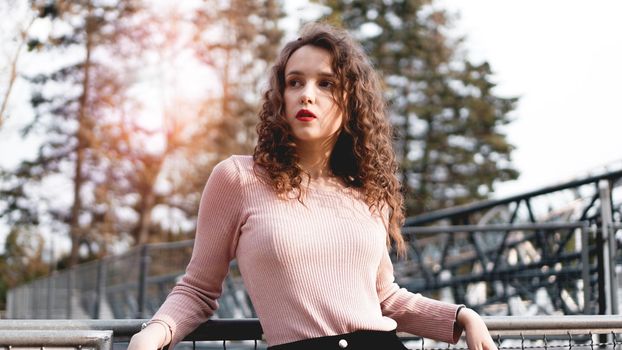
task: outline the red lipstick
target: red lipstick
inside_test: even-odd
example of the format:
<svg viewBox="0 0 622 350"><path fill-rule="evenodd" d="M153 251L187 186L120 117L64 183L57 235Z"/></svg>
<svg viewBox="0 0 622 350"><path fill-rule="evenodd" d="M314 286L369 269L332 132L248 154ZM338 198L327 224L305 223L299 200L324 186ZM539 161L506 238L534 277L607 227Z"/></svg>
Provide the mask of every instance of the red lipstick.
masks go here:
<svg viewBox="0 0 622 350"><path fill-rule="evenodd" d="M306 122L313 121L311 120L317 119L317 116L310 111L306 109L302 109L298 111L295 117L296 119L301 121Z"/></svg>

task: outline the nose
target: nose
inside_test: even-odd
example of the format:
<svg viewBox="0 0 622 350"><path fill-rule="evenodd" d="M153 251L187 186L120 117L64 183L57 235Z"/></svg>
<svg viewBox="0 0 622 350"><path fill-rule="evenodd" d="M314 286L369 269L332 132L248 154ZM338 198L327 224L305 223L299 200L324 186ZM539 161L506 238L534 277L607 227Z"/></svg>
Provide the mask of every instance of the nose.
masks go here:
<svg viewBox="0 0 622 350"><path fill-rule="evenodd" d="M310 104L314 103L315 97L315 92L313 88L313 86L309 86L312 84L308 84L302 89L300 97L300 103L303 104Z"/></svg>
<svg viewBox="0 0 622 350"><path fill-rule="evenodd" d="M305 94L301 94L300 101L301 104L308 104L312 103L312 100Z"/></svg>

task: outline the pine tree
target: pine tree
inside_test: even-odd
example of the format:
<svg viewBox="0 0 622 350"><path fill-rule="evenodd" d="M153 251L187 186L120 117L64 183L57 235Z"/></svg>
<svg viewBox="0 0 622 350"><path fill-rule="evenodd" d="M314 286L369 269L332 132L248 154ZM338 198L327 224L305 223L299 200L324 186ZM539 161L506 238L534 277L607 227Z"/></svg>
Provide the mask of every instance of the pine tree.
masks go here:
<svg viewBox="0 0 622 350"><path fill-rule="evenodd" d="M230 155L249 153L254 143L254 127L261 89L261 80L269 63L273 60L282 36L278 23L283 14L281 4L273 0L221 2L206 0L189 12L171 7L167 16L159 19L158 30L167 40L159 50L174 56L167 46L172 46L193 51L202 69L209 71L215 79L211 85L221 87L206 93L203 100L189 101L177 95L163 109L166 135L163 152L155 154L131 146L129 131L111 144L125 144L129 152L113 155L117 168L127 168L133 171L111 173L116 178L108 192L102 190L116 206L132 210L139 219L129 225L129 232L137 245L155 240L171 240L192 236L193 231L188 224L196 218L201 192L215 163ZM155 208L174 216L175 220L157 220L151 216ZM111 225L128 232L128 223L112 220ZM192 34L190 42L185 42L189 30Z"/></svg>
<svg viewBox="0 0 622 350"><path fill-rule="evenodd" d="M222 2L206 0L192 11L188 22L187 12L171 13L162 16L145 9L136 1L103 2L83 0L79 2L58 1L40 3L41 18L66 29L45 40L31 40L30 47L40 56L60 52L79 52L66 55L76 59L51 72L43 72L30 78L35 90L31 101L37 113L35 120L25 132L42 134L43 142L36 159L23 161L17 169L2 172L4 183L1 189L0 216L13 225L43 224L59 232L70 232L72 250L67 266L77 262L79 247L88 248L90 256L106 254L106 245L122 239L139 245L154 240L172 239L192 232L189 225L196 216L201 192L209 173L218 160L235 153L249 153L254 142L255 117L266 69L276 54L283 33L277 23L283 15L281 3L272 0ZM176 48L193 50L203 67L215 73L215 83L222 88L216 93L206 92L204 100L163 103L164 130L147 130L132 118L142 107L130 91L136 79L131 70L141 71L137 57L149 53L152 57L162 53L173 40ZM41 194L51 179L59 178L72 185L72 202L59 205L55 198L47 198ZM172 214L170 218L153 218L155 209ZM163 136L163 147L149 147L153 140ZM193 31L192 39L186 43L188 23Z"/></svg>
<svg viewBox="0 0 622 350"><path fill-rule="evenodd" d="M136 52L128 42L139 42L140 32L131 26L136 23L129 20L140 8L137 1L99 1L93 0L71 1L33 1L31 6L39 12L39 20L50 24L50 32L47 38L32 38L29 42L29 49L53 63L43 67L38 74L31 75L29 79L33 87L31 102L35 115L34 120L23 130L24 134L36 133L42 140L37 157L32 160L24 160L14 171L2 171L5 184L1 190L4 207L2 215L10 223L16 225L31 225L46 221L54 231L68 231L71 241L70 266L78 262L78 250L83 243L91 250L90 242L94 224L100 215L100 208L94 205L93 190L108 181L104 176L107 163L101 152L101 145L105 141L110 117L126 107L115 104L128 85L118 67L125 67L121 62ZM51 197L42 192L51 186L67 188L71 194L70 205L62 202L68 198L56 198L65 194L57 192ZM45 71L46 66L53 67L51 71Z"/></svg>
<svg viewBox="0 0 622 350"><path fill-rule="evenodd" d="M204 0L194 13L192 20L194 31L192 47L198 60L215 75L216 92L205 98L199 111L201 123L193 136L194 147L188 148L184 157L186 164L180 166L189 169L185 176L170 176L177 193L168 198L179 208L183 207L189 217L194 217L197 211L201 191L214 165L231 154L251 154L256 140L255 128L261 95L266 86L266 72L278 53L284 32L279 26L279 20L283 18L284 14L281 1L271 0L255 0L251 1L233 0L228 1ZM185 201L181 198L192 198L191 202Z"/></svg>
<svg viewBox="0 0 622 350"><path fill-rule="evenodd" d="M510 114L517 102L517 98L503 98L495 94L490 65L486 62L474 64L461 54L461 39L453 39L447 34L452 21L444 10L438 9L433 0L392 0L352 1L330 0L320 2L329 8L328 20L353 32L360 40L382 74L386 85L392 121L397 132L396 148L401 165L401 174L408 215L413 215L432 210L485 198L493 191L495 182L516 179L519 173L511 166L511 153L513 149L503 133L502 127L511 121Z"/></svg>
<svg viewBox="0 0 622 350"><path fill-rule="evenodd" d="M195 14L194 21L196 30L194 39L197 57L217 75L220 88L220 96L218 96L219 112L215 121L210 126L217 131L218 139L215 143L220 145L228 152L250 153L255 143L255 134L256 116L260 95L269 65L275 59L284 32L278 26L278 22L284 15L280 2L273 0L256 0L252 1L232 0L225 2L214 0L205 0Z"/></svg>

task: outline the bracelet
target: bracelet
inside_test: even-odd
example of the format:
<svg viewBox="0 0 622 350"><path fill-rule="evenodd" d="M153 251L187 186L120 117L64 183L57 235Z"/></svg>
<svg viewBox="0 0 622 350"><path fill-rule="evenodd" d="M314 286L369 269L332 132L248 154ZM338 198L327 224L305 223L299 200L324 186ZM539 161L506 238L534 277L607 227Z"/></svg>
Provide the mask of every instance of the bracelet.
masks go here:
<svg viewBox="0 0 622 350"><path fill-rule="evenodd" d="M458 307L456 311L455 318L456 322L458 320L458 316L459 314L462 309L466 308L466 306L465 305L462 305L458 306Z"/></svg>
<svg viewBox="0 0 622 350"><path fill-rule="evenodd" d="M161 325L165 330L165 337L164 341L159 349L163 349L170 334L170 338L172 342L172 329L169 324L162 320L156 319L154 320L150 320L147 322L142 324L141 326L141 330L145 329L148 325L153 324L153 323Z"/></svg>

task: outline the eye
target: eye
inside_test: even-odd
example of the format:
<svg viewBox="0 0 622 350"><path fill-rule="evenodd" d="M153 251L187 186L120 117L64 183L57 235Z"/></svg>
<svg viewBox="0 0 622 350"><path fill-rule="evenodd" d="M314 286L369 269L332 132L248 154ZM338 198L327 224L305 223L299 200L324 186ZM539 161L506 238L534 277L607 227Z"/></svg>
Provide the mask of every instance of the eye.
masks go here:
<svg viewBox="0 0 622 350"><path fill-rule="evenodd" d="M286 86L294 88L299 87L303 84L302 83L299 79L292 79L288 80Z"/></svg>
<svg viewBox="0 0 622 350"><path fill-rule="evenodd" d="M330 90L334 89L334 88L336 85L333 81L329 80L323 80L319 82L319 86L322 88L328 89Z"/></svg>

